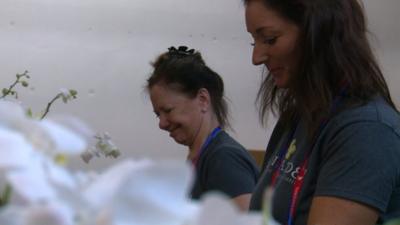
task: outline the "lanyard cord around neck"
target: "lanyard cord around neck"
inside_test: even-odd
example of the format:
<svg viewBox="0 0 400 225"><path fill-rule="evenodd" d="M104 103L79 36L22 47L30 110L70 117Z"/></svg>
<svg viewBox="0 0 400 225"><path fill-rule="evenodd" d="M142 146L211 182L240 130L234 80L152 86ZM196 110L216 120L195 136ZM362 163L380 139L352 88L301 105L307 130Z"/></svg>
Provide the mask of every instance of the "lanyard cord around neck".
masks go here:
<svg viewBox="0 0 400 225"><path fill-rule="evenodd" d="M319 136L323 129L327 124L330 118L328 114L328 116L322 119L319 126L318 130L314 134L311 144L310 149L306 154L304 161L301 164L298 175L296 177L294 182L290 200L289 207L289 213L288 218L287 225L293 225L293 220L295 215L295 211L298 200L299 194L304 182L304 178L307 168L311 152L314 147ZM274 171L272 175L271 182L272 187L276 186L277 179L280 173L280 168L282 165L283 160L288 150L296 132L298 126L299 120L297 120L294 126L289 134L285 145L283 149L279 152L277 166L274 167ZM330 111L331 114L337 111L337 109L342 101L344 95L347 88L347 83L343 83L342 87L338 96L333 100Z"/></svg>
<svg viewBox="0 0 400 225"><path fill-rule="evenodd" d="M199 161L200 157L203 153L212 140L213 140L222 129L221 127L217 127L213 129L213 130L207 138L203 144L195 157L191 160L194 167L197 167L198 159Z"/></svg>

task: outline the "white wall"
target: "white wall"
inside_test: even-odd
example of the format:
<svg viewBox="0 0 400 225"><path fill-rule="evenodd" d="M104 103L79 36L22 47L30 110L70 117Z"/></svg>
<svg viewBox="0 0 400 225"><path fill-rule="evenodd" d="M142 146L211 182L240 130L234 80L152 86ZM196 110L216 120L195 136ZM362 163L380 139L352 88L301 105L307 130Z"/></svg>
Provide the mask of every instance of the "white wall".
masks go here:
<svg viewBox="0 0 400 225"><path fill-rule="evenodd" d="M149 62L171 45L186 45L200 50L209 66L221 74L224 79L232 110L233 126L236 131L233 135L246 147L262 149L266 145L271 129L262 129L259 125L254 103L262 69L251 65L251 40L244 27L243 8L240 0L58 0L0 0L0 88L5 87L14 81L14 74L30 70L32 90L19 89L21 99L25 104L33 107L34 111L40 111L51 97L62 87L73 88L79 91L78 99L66 105L58 102L53 109L52 115L63 113L72 114L84 120L98 131L108 131L122 150L125 157L164 157L185 158L185 148L176 144L164 132L159 129L148 98L142 88L151 69ZM400 106L400 75L400 49L397 41L400 40L400 18L396 11L400 8L400 0L364 0L372 32L377 36L374 45L396 102ZM96 167L112 162L112 160L98 160L89 167Z"/></svg>

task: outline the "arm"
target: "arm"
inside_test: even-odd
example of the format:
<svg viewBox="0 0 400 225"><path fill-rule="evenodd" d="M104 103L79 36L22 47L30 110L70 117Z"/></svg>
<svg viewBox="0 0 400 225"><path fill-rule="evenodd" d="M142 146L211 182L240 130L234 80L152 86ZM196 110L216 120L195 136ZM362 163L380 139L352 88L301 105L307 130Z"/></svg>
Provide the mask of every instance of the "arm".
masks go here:
<svg viewBox="0 0 400 225"><path fill-rule="evenodd" d="M321 167L314 196L309 213L308 224L312 225L361 224L375 224L380 216L384 216L391 200L393 191L396 189L396 181L399 176L399 165L397 161L400 155L399 146L400 140L396 133L389 127L381 123L367 121L365 122L354 123L343 128L338 132L334 132L327 145L321 160Z"/></svg>
<svg viewBox="0 0 400 225"><path fill-rule="evenodd" d="M366 205L352 201L340 198L332 197L314 197L312 203L308 220L308 225L374 225L378 218L378 211Z"/></svg>
<svg viewBox="0 0 400 225"><path fill-rule="evenodd" d="M248 211L252 192L256 184L257 172L257 168L254 164L254 169L251 165L252 162L248 162L246 158L237 153L235 149L230 147L226 149L220 149L212 154L208 160L208 170L205 184L206 190L217 190L223 192L232 198L232 200L241 211Z"/></svg>
<svg viewBox="0 0 400 225"><path fill-rule="evenodd" d="M244 212L248 211L251 197L251 193L247 193L249 194L243 194L236 197L232 199L234 203L238 206L239 210L243 211Z"/></svg>

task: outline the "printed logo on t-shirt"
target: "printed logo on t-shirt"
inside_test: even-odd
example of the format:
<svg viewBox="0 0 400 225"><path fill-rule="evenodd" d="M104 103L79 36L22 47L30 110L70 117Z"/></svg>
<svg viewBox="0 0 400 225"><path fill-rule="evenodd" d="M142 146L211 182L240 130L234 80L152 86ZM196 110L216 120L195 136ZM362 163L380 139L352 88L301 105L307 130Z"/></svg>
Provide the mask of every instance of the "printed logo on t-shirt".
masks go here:
<svg viewBox="0 0 400 225"><path fill-rule="evenodd" d="M289 147L285 156L285 160L290 160L290 159L295 152L296 150L296 139L293 139Z"/></svg>
<svg viewBox="0 0 400 225"><path fill-rule="evenodd" d="M290 145L284 158L283 158L279 168L276 168L277 169L279 170L279 179L282 179L287 182L291 184L293 184L296 179L301 179L304 177L298 177L298 175L300 171L301 166L300 165L296 165L291 161L292 157L296 151L296 139L293 139ZM279 163L279 156L275 155L270 162L270 163L267 169L270 173L274 171L277 163Z"/></svg>

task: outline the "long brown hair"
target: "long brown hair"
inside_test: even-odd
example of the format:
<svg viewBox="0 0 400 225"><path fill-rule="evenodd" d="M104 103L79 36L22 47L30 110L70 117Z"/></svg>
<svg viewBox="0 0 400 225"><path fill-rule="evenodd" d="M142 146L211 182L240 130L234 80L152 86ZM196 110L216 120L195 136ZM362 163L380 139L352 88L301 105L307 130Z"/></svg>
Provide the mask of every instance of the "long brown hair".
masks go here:
<svg viewBox="0 0 400 225"><path fill-rule="evenodd" d="M331 106L343 83L346 83L346 107L364 104L376 96L382 96L390 106L397 110L391 98L387 84L371 48L367 35L368 34L363 7L359 1L355 0L259 0L264 2L266 7L276 10L280 15L296 24L301 30L299 43L301 47L300 68L292 78L289 89L277 89L270 74L265 74L257 96L260 118L265 125L267 111L278 112L283 122L290 122L298 112L309 124L310 134L314 131L322 118L329 115ZM244 0L245 4L256 0Z"/></svg>

